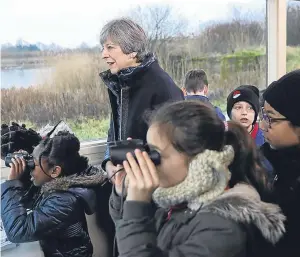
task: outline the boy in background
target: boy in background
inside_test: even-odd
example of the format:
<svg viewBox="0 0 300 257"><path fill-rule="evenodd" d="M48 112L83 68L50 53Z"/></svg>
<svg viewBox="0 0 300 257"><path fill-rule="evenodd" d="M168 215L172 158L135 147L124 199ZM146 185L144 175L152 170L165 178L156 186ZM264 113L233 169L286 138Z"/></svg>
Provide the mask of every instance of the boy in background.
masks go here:
<svg viewBox="0 0 300 257"><path fill-rule="evenodd" d="M215 106L212 104L207 96L208 94L208 81L207 76L204 70L200 69L198 70L192 70L188 71L185 77L184 85L185 99L188 100L197 100L201 101L215 109L216 112L218 116L222 121L226 121L226 119L220 108Z"/></svg>

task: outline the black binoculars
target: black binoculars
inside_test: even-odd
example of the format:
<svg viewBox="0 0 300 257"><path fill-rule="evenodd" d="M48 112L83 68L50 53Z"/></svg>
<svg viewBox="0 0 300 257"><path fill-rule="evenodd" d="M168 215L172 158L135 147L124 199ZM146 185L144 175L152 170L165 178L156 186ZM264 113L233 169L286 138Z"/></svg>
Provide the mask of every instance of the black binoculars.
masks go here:
<svg viewBox="0 0 300 257"><path fill-rule="evenodd" d="M138 139L134 139L132 140L128 140L112 142L109 145L110 154L110 158L112 162L115 166L118 164L122 165L124 160L127 160L126 155L129 151L130 152L136 160L136 157L134 152L137 148L138 149L142 151L146 151L153 162L156 166L160 164L161 160L160 155L157 151L152 149L146 144L144 144L143 140Z"/></svg>
<svg viewBox="0 0 300 257"><path fill-rule="evenodd" d="M6 167L10 167L10 163L12 163L12 158L17 158L15 157L23 158L25 160L26 166L29 170L33 170L35 167L35 165L34 160L32 156L26 153L10 153L6 155L5 159L5 163Z"/></svg>

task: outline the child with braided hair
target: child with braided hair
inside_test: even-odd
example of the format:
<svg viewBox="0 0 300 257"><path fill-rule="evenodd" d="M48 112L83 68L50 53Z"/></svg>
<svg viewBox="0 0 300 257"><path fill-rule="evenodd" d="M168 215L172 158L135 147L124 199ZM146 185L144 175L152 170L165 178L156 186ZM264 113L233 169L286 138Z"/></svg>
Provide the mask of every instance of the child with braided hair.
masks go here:
<svg viewBox="0 0 300 257"><path fill-rule="evenodd" d="M34 149L32 155L34 159L35 167L30 173L32 182L36 187L40 187L41 191L39 196L28 212L24 201L20 201L26 192L22 182L19 179L26 169L26 164L24 160L19 158L12 159L10 173L7 181L1 185L1 216L4 228L9 241L17 243L39 241L45 256L57 256L72 257L70 256L89 257L93 255L93 247L88 232L85 214L91 214L95 211L96 201L96 195L93 187L99 186L104 181L104 176L98 170L88 166L88 161L86 157L80 156L79 152L80 144L78 138L69 132L61 131L51 138L49 137L44 138Z"/></svg>
<svg viewBox="0 0 300 257"><path fill-rule="evenodd" d="M38 133L32 129L27 129L25 123L20 126L17 122L13 122L10 126L6 124L1 124L1 157L3 160L8 153L12 153L21 149L29 153L31 153L36 145L42 140L42 136Z"/></svg>

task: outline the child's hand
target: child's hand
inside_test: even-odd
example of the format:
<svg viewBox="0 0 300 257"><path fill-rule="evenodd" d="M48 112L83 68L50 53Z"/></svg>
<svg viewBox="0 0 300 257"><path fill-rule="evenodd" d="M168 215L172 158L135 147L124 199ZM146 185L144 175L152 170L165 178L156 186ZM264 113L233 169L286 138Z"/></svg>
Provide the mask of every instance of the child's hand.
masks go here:
<svg viewBox="0 0 300 257"><path fill-rule="evenodd" d="M126 178L128 177L128 185L127 196L126 200L136 201L151 202L153 192L159 187L159 179L157 174L157 170L153 162L150 158L147 152L142 152L139 150L135 150L135 154L138 162L134 159L132 154L130 153L127 154L127 161L124 161L123 165L127 175Z"/></svg>
<svg viewBox="0 0 300 257"><path fill-rule="evenodd" d="M19 179L20 177L23 173L26 167L26 163L24 159L17 157L16 158L12 158L12 163L10 164L11 170L10 168L10 173L8 177L8 181L9 180Z"/></svg>

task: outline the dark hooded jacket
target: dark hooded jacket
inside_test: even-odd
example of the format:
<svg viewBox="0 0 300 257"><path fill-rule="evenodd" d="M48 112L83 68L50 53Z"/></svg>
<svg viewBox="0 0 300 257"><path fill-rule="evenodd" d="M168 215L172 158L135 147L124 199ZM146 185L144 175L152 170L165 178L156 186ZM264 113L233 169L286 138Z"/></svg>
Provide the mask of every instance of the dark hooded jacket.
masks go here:
<svg viewBox="0 0 300 257"><path fill-rule="evenodd" d="M269 247L280 239L284 232L284 226L283 224L285 217L281 214L280 209L277 205L261 202L258 194L252 187L240 184L222 194L214 200L204 205L197 211L193 211L185 207L169 210L165 210L160 208L155 212L152 205L144 202L129 201L125 201L122 217L120 212L121 204L121 198L116 195L113 190L110 202L110 212L116 224L116 235L120 256L141 257L148 257L152 256L159 257L165 257L169 256L176 257L182 256L195 257L243 257L247 256L260 257L264 257Z"/></svg>
<svg viewBox="0 0 300 257"><path fill-rule="evenodd" d="M22 199L26 190L20 180L12 180L4 182L1 186L1 216L4 228L9 241L16 243L39 241L45 257L90 257L93 253L93 247L88 232L86 221L85 214L91 214L95 211L96 199L96 195L92 187L101 183L104 178L98 169L91 168L78 175L63 177L48 182L42 186L38 198L30 209L26 209L26 204Z"/></svg>
<svg viewBox="0 0 300 257"><path fill-rule="evenodd" d="M129 137L136 139L146 140L146 134L148 129L147 116L152 111L164 103L171 101L184 100L184 97L182 92L176 85L172 79L159 65L153 54L149 54L139 66L123 69L116 74L112 74L109 70L101 73L100 76L107 87L112 111L110 126L107 140L108 142L120 140L125 140ZM105 164L109 157L109 152L107 148L102 168L105 168Z"/></svg>
<svg viewBox="0 0 300 257"><path fill-rule="evenodd" d="M274 198L273 201L281 206L281 208L287 219L286 226L286 234L276 245L275 251L271 252L269 256L276 257L283 257L281 256L293 257L300 256L300 246L299 242L300 228L300 147L298 146L290 147L282 149L272 149L268 143L265 143L261 148L264 156L272 167L268 167L272 168L273 176Z"/></svg>

